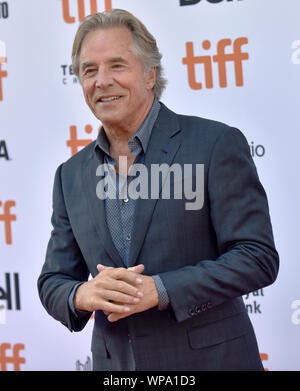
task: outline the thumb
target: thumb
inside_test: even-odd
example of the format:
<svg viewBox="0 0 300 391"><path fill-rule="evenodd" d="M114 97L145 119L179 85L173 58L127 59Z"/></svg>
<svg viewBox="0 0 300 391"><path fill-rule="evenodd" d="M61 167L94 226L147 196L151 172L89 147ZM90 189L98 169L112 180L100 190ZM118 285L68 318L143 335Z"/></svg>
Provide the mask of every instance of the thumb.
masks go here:
<svg viewBox="0 0 300 391"><path fill-rule="evenodd" d="M97 267L97 269L99 273L105 269L106 269L110 268L107 266L101 265L103 264L98 264Z"/></svg>
<svg viewBox="0 0 300 391"><path fill-rule="evenodd" d="M143 264L141 264L128 268L128 270L132 271L139 274L143 273L143 272L145 268Z"/></svg>

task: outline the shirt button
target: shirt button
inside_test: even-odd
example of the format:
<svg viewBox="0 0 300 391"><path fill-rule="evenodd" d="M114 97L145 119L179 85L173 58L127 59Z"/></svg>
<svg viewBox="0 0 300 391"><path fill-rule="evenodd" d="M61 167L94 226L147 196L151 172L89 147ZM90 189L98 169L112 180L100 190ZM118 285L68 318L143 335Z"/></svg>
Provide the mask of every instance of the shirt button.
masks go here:
<svg viewBox="0 0 300 391"><path fill-rule="evenodd" d="M131 235L129 234L126 236L126 240L129 241L131 240Z"/></svg>
<svg viewBox="0 0 300 391"><path fill-rule="evenodd" d="M127 198L126 197L123 201L125 202L123 203L128 203L129 199Z"/></svg>

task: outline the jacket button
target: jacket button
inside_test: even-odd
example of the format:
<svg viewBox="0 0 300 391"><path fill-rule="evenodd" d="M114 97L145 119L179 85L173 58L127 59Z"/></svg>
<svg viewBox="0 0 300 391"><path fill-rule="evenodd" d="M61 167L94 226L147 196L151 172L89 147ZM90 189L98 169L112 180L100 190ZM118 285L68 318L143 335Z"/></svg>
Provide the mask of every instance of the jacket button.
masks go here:
<svg viewBox="0 0 300 391"><path fill-rule="evenodd" d="M194 316L195 314L195 310L192 308L190 308L188 312L189 315Z"/></svg>

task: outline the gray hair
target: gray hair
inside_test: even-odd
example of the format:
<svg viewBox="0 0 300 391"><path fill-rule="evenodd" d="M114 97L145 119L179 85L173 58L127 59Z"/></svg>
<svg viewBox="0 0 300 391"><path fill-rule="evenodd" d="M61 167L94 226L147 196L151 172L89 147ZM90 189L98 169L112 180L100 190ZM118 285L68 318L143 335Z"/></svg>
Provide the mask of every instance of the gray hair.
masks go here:
<svg viewBox="0 0 300 391"><path fill-rule="evenodd" d="M163 76L163 69L161 63L162 56L157 46L155 38L151 35L142 22L133 15L127 11L119 9L114 9L108 12L97 13L87 16L80 24L75 37L72 50L72 55L73 71L78 78L79 76L79 62L81 49L83 41L87 34L98 29L104 29L123 26L129 29L132 33L134 45L133 50L135 55L141 60L144 65L144 69L146 73L154 66L156 69L156 82L153 88L154 95L159 100L166 85L167 81Z"/></svg>

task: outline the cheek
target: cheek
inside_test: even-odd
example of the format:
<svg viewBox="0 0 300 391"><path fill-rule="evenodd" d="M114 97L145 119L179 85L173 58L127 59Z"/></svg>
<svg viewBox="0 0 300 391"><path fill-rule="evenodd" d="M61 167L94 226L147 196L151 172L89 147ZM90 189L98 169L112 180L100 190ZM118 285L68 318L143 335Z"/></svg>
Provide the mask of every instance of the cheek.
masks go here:
<svg viewBox="0 0 300 391"><path fill-rule="evenodd" d="M83 94L85 99L88 104L92 102L93 92L91 88L87 86L84 86L83 89Z"/></svg>

